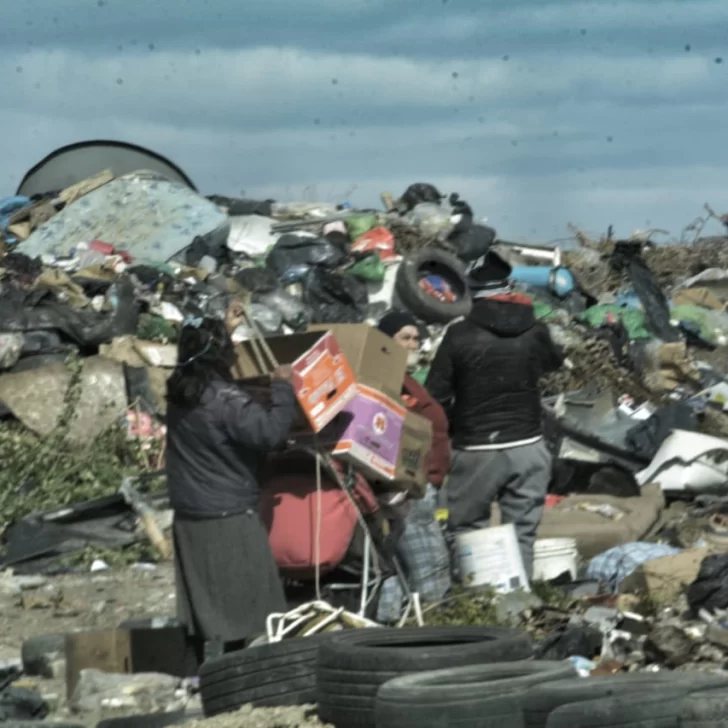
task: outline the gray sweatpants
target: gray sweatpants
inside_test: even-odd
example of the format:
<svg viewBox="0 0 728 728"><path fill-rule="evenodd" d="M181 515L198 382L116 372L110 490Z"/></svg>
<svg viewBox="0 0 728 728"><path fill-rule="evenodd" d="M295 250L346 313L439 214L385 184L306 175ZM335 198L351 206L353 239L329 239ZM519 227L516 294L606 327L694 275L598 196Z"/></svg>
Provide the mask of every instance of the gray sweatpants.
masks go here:
<svg viewBox="0 0 728 728"><path fill-rule="evenodd" d="M537 529L543 513L545 499L551 475L552 459L544 440L533 444L495 450L473 451L457 450L453 451L451 471L445 488L449 513L449 528L455 533L489 526L492 502L498 501L503 524L514 524L527 578L531 581L533 570L533 552Z"/></svg>

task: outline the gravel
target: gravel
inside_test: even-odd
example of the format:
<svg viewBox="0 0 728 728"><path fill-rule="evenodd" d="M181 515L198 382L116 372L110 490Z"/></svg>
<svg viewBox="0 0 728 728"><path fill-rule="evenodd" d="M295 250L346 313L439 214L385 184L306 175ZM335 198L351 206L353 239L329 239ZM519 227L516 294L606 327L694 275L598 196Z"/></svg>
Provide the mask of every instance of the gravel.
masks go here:
<svg viewBox="0 0 728 728"><path fill-rule="evenodd" d="M196 720L185 724L184 726L204 728L254 728L334 728L328 724L324 724L317 718L315 705L308 705L304 706L292 706L269 708L259 708L255 709L250 706L246 706L234 713L230 713L202 720Z"/></svg>

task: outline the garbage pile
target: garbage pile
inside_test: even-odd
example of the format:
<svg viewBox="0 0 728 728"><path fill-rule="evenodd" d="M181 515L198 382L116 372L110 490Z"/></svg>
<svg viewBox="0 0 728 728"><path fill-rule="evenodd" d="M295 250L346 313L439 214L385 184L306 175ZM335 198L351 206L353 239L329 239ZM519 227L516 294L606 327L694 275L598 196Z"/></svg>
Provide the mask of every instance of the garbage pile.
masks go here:
<svg viewBox="0 0 728 728"><path fill-rule="evenodd" d="M268 373L279 363L292 363L301 415L294 432L295 448L269 462L261 513L282 575L302 590L298 603L310 600L311 568L292 557L285 516L316 535L315 510L302 522L297 488L302 477L321 491L322 515L348 513L339 535L329 528L315 576L334 574L360 525L366 535L352 583L337 582L338 595L367 627L372 627L370 577L392 540L378 508L396 509L405 494L418 499L427 481L422 466L433 438L430 423L398 404L407 358L372 326L387 309L407 310L421 322L424 343L415 377L423 383L446 326L472 309L464 266L494 249L510 263L512 285L527 297L567 356L565 368L542 381L544 432L556 464L537 538L531 592L506 588L518 570L506 545L513 537L494 506L488 553L497 556L490 565L460 553L461 590L422 610L415 595L408 595L403 623L425 624L444 649L435 660L421 651L413 630L376 630L380 637L349 637L328 648L330 636L268 635L272 644L209 660L201 679L202 703L208 716L251 704L266 706L310 703L324 695L318 714L335 725L354 724L331 680L344 669L367 670L376 684L366 687L366 725L400 725L424 692L466 721L466 705L482 697L481 715L497 706L501 720L532 708L531 725L586 725L586 716L567 710L571 695L601 705L621 688L564 687L553 705L526 696L542 669L513 664L514 700L492 687L491 672L462 661L466 630L481 629L473 648L479 663L522 659L571 660L569 676L639 672L641 685L656 671L721 671L728 660L728 237L695 238L680 245L653 245L650 233L594 241L576 230L577 246L569 249L504 241L455 193L445 196L431 184L414 183L397 198L385 192L381 209L202 196L183 172L164 160L136 151L132 162L117 148L107 169L101 143L93 169L74 162L73 150L61 150L28 174L15 195L0 201L0 451L4 477L0 500L4 550L1 567L19 574L172 558L164 478L166 382L177 364L176 344L182 322L205 316L223 316L233 299L243 303L247 321L233 333L238 355L233 375L260 402L269 397ZM685 697L703 678L675 677L663 690L675 692L670 715L702 709ZM179 679L158 681L173 708L193 687ZM84 680L102 694L110 688L88 663ZM428 670L449 668L436 679L449 690L434 696ZM279 685L260 698L269 665ZM322 606L324 623L351 612ZM290 676L275 658L296 655ZM403 682L376 693L395 671ZM623 708L613 702L603 708L617 721ZM513 631L485 634L483 623ZM708 217L726 227L728 219L710 211ZM240 683L241 669L259 677ZM28 718L47 710L32 704ZM184 665L177 653L165 665ZM355 684L347 700L362 697Z"/></svg>
<svg viewBox="0 0 728 728"><path fill-rule="evenodd" d="M74 148L57 151L28 174L15 195L0 202L0 316L0 450L9 484L0 497L0 513L7 524L56 508L85 501L84 518L100 496L114 496L120 509L130 505L117 491L125 475L151 474L140 487L161 482L152 475L163 468L165 383L176 362L175 340L184 317L222 314L233 298L245 300L252 327L241 327L233 337L241 346L240 373L244 378L264 374L252 345L258 333L270 338L276 354L298 357L314 343L307 332L345 325L373 323L388 308L407 309L421 321L426 336L418 378L423 382L445 325L469 312L472 303L464 275L464 265L494 248L512 264L512 283L533 298L536 316L549 324L553 338L567 351L567 367L543 380L544 406L553 448L560 448L553 493L571 493L576 480L635 481L673 430L728 436L728 418L725 413L728 329L725 238L698 239L685 246L653 246L648 238L590 240L577 230L578 247L571 250L502 241L455 192L447 197L430 184L414 183L397 198L383 193L383 210L357 210L346 204L283 203L200 195L180 169L149 155L149 171L130 171L118 149L113 159L121 174L109 169L74 175ZM361 372L377 346L356 348L342 328L334 335L360 385L396 397L399 362L392 368L389 382ZM62 179L73 182L58 191L44 188ZM317 432L329 421L320 418L312 427ZM66 177L57 175L62 158Z"/></svg>

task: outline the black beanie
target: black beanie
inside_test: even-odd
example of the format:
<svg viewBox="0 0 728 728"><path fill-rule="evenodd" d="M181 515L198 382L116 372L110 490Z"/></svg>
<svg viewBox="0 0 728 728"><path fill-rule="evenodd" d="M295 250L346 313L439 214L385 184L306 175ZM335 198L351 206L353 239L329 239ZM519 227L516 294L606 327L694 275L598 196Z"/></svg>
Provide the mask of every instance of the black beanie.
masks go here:
<svg viewBox="0 0 728 728"><path fill-rule="evenodd" d="M381 318L377 326L380 331L389 337L393 337L405 327L410 326L420 329L416 320L409 312L394 311L390 311Z"/></svg>

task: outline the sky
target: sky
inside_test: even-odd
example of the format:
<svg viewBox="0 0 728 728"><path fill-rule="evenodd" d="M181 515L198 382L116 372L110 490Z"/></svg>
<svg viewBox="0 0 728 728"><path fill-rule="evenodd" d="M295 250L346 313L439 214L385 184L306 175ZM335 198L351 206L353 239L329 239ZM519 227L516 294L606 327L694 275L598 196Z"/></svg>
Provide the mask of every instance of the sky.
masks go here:
<svg viewBox="0 0 728 728"><path fill-rule="evenodd" d="M432 182L444 193L457 192L506 239L542 242L569 237L569 222L597 236L613 224L618 235L654 226L676 235L702 213L706 201L719 212L728 212L728 131L728 1L719 0L244 0L24 0L0 3L0 77L4 78L0 113L0 197L13 194L26 170L59 146L88 139L117 139L148 147L179 164L202 192L291 201L351 202L358 206L378 206L381 191L399 195L412 182ZM721 227L712 222L705 231L718 234Z"/></svg>

